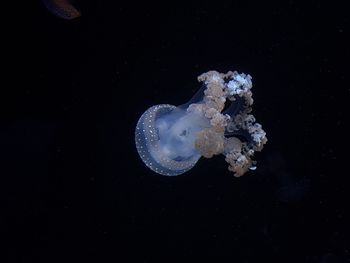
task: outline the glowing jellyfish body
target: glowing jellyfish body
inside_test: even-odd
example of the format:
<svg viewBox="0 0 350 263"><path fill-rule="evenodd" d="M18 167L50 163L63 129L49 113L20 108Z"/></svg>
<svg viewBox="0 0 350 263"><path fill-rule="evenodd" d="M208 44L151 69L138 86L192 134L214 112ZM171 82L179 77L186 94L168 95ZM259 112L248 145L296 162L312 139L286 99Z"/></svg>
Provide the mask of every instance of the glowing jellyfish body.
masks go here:
<svg viewBox="0 0 350 263"><path fill-rule="evenodd" d="M203 127L210 126L206 118L194 114L188 113L184 110L171 105L164 104L154 106L148 109L141 117L137 125L135 137L137 149L142 159L147 166L154 171L160 174L169 176L181 174L187 171L193 167L201 156L197 149L194 146L196 135Z"/></svg>
<svg viewBox="0 0 350 263"><path fill-rule="evenodd" d="M249 169L255 169L254 163L251 159L255 151L260 151L267 140L266 135L260 124L256 123L253 115L249 114L253 102L251 90L252 85L251 76L230 71L224 75L215 71L210 71L198 77L204 84L194 97L187 103L177 107L172 105L166 104L157 105L150 108L142 115L137 124L135 134L136 147L143 162L153 171L162 175L173 176L181 174L191 169L202 156L208 158L222 153L229 164L229 170L233 172L235 176L241 176ZM227 101L231 101L231 105L222 113Z"/></svg>

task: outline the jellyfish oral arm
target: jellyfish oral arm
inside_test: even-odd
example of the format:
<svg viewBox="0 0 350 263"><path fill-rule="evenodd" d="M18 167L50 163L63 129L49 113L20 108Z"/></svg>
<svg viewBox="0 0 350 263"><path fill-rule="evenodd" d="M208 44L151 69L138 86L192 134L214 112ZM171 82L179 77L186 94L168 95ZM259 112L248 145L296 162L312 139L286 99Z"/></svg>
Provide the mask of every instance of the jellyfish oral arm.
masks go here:
<svg viewBox="0 0 350 263"><path fill-rule="evenodd" d="M253 102L251 89L252 85L252 76L229 71L226 75L212 70L199 76L198 80L204 84L199 92L188 102L177 107L172 105L164 104L153 106L144 113L139 120L136 128L135 137L137 149L141 158L148 167L159 174L172 176L184 173L192 168L201 156L208 158L222 153L229 164L229 169L237 177L243 175L250 169L255 170L255 162L251 160L255 151L261 151L267 140L266 135L261 125L255 122L254 116L250 113ZM232 104L223 112L226 103Z"/></svg>

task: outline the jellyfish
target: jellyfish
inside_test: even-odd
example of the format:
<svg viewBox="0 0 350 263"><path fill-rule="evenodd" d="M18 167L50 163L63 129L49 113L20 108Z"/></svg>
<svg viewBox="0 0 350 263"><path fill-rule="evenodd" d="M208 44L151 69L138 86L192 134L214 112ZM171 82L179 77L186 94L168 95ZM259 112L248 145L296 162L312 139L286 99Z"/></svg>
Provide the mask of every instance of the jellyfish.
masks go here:
<svg viewBox="0 0 350 263"><path fill-rule="evenodd" d="M70 20L81 16L81 13L68 1L70 0L42 0L42 1L46 7L50 12L58 17L68 20Z"/></svg>
<svg viewBox="0 0 350 263"><path fill-rule="evenodd" d="M252 158L256 151L261 151L267 140L266 134L261 125L255 121L255 117L251 114L253 101L251 89L252 85L252 77L243 73L229 71L225 74L214 71L209 71L198 76L198 80L202 85L195 95L187 103L177 106L166 104L160 104L151 107L144 112L138 121L135 132L135 141L137 150L142 160L152 171L165 176L174 176L182 174L192 169L201 157L208 158L222 154L229 165L227 169L237 177L244 175L247 171L256 169L256 162Z"/></svg>

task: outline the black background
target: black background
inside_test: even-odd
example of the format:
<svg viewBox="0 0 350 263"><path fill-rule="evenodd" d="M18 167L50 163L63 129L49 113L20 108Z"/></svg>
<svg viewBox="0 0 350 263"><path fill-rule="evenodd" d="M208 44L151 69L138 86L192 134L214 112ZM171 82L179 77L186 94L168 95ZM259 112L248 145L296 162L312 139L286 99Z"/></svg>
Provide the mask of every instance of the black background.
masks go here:
<svg viewBox="0 0 350 263"><path fill-rule="evenodd" d="M0 220L1 234L5 241L5 262L149 262L162 261L179 262L178 258L219 262L350 262L348 202L348 132L346 128L350 92L348 80L349 42L349 16L345 5L337 2L306 1L254 2L236 1L201 3L122 3L118 1L76 1L75 6L83 12L80 18L68 21L54 16L38 1L22 5L15 19L8 21L10 34L6 41L11 48L2 50L10 56L10 83L3 82L1 93L1 160L2 166L1 199L3 203ZM139 117L149 106L165 103L177 105L187 102L200 86L196 79L198 75L209 70L227 71L236 70L253 76L254 114L267 133L268 143L262 152L257 154L258 169L240 178L232 177L222 156L200 160L192 170L179 177L164 177L153 173L141 162L134 144L134 129Z"/></svg>

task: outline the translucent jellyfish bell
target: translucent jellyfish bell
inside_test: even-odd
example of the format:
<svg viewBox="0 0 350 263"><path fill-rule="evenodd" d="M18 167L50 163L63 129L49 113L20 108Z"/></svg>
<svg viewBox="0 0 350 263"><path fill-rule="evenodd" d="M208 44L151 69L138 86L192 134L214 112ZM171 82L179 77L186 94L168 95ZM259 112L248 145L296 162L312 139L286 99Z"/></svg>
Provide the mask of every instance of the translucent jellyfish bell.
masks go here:
<svg viewBox="0 0 350 263"><path fill-rule="evenodd" d="M137 150L142 160L151 170L162 175L173 176L181 174L191 169L202 156L209 158L217 154L225 155L225 159L230 165L229 169L237 176L243 175L252 166L253 162L250 158L256 150L261 150L263 145L266 141L265 133L259 124L255 123L252 129L252 125L255 121L254 117L249 114L252 101L250 89L251 85L251 76L234 72L223 74L214 71L210 71L199 76L199 80L205 83L190 101L177 107L169 104L162 104L151 107L143 113L136 126L135 139ZM237 102L222 113L227 99ZM245 142L233 136L239 136L247 138Z"/></svg>
<svg viewBox="0 0 350 263"><path fill-rule="evenodd" d="M211 127L208 119L203 116L186 111L186 106L197 100L197 97L186 104L178 107L167 104L162 104L151 107L142 115L137 124L135 135L136 146L139 154L143 161L149 168L158 173L164 175L172 176L181 174L191 169L199 159L201 155L195 147L195 143L196 133L206 127Z"/></svg>

